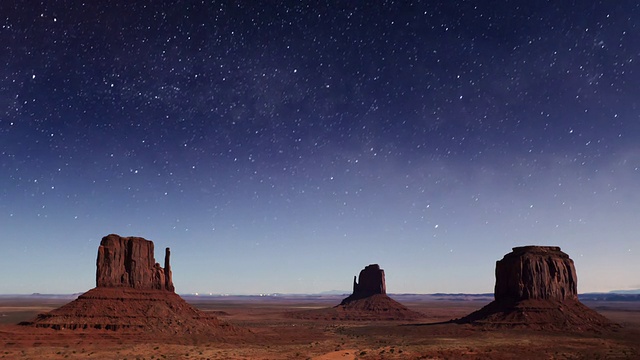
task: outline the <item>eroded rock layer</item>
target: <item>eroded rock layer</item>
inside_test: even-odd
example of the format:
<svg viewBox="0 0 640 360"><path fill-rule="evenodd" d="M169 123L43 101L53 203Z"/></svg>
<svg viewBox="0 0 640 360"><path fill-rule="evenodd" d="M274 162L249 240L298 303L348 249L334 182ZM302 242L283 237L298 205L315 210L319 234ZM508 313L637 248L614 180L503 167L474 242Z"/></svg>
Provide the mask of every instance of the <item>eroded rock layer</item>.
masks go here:
<svg viewBox="0 0 640 360"><path fill-rule="evenodd" d="M171 335L172 334L219 334L236 329L213 316L196 309L187 303L177 294L170 292L158 290L143 290L127 288L113 288L99 287L90 290L68 304L44 314L40 314L31 322L21 324L60 330L99 329L117 331L140 331Z"/></svg>

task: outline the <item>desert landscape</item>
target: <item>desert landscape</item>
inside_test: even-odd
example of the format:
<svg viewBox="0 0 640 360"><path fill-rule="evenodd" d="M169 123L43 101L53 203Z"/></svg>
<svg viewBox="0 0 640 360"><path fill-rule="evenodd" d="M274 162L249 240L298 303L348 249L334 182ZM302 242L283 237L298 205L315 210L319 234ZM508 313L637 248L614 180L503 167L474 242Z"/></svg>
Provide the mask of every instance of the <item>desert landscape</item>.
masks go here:
<svg viewBox="0 0 640 360"><path fill-rule="evenodd" d="M346 297L336 295L206 296L185 296L186 300L174 292L170 261L170 250L166 248L164 267L155 262L153 242L139 237L122 237L112 234L102 239L97 258L96 287L78 296L29 295L0 297L0 358L9 359L373 359L640 359L640 302L596 300L583 304L577 297L577 279L572 260L557 247L528 246L516 248L496 264L496 296L459 294L401 295L389 296L386 292L385 272L378 264L369 264L354 278L353 293Z"/></svg>
<svg viewBox="0 0 640 360"><path fill-rule="evenodd" d="M640 1L57 1L5 1L0 2L0 275L0 359L640 359L640 100Z"/></svg>
<svg viewBox="0 0 640 360"><path fill-rule="evenodd" d="M617 329L601 332L554 332L523 329L491 329L465 324L446 323L449 319L462 317L482 307L487 300L435 300L433 295L395 297L412 310L424 314L424 319L412 321L345 321L296 319L287 315L293 311L328 308L340 302L341 296L310 297L214 297L204 296L189 298L189 303L202 311L213 314L221 320L245 329L245 333L231 333L221 337L191 336L184 334L159 336L153 333L88 329L84 330L58 330L17 326L16 323L34 318L37 313L48 311L65 304L70 299L32 298L1 298L0 303L0 358L5 359L514 359L640 359L640 302L588 302L588 306L622 326Z"/></svg>
<svg viewBox="0 0 640 360"><path fill-rule="evenodd" d="M317 359L321 360L428 359L514 359L519 360L640 359L640 98L640 1L0 1L0 315L0 360L41 359Z"/></svg>

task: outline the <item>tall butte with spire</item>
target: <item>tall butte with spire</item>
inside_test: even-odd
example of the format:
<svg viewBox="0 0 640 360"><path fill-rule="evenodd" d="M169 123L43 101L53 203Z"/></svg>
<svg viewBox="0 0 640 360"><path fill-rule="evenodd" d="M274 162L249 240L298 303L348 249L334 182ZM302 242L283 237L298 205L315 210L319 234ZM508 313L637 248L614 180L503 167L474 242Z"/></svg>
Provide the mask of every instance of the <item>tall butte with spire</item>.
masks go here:
<svg viewBox="0 0 640 360"><path fill-rule="evenodd" d="M578 299L576 270L572 259L557 246L524 246L514 248L500 260L496 262L495 275L496 279L494 293L495 300L479 310L455 322L468 323L490 327L521 327L546 330L569 330L573 331L590 330L599 330L614 326L608 319L581 303Z"/></svg>
<svg viewBox="0 0 640 360"><path fill-rule="evenodd" d="M411 310L400 303L390 298L386 292L386 283L384 270L377 264L370 264L360 271L357 280L354 275L353 289L353 293L342 301L339 305L335 306L334 309L340 318L347 320L412 320L421 318L422 314Z"/></svg>
<svg viewBox="0 0 640 360"><path fill-rule="evenodd" d="M24 325L58 329L103 329L117 331L141 331L162 334L197 334L220 335L237 332L236 328L191 306L175 293L170 263L170 249L166 247L165 254L164 268L155 262L153 242L140 237L122 237L111 233L101 239L96 262L96 287L81 295L75 300L57 309L38 315L33 321L20 323Z"/></svg>
<svg viewBox="0 0 640 360"><path fill-rule="evenodd" d="M353 288L353 293L342 301L339 305L329 308L295 312L289 314L291 317L308 319L372 321L379 320L416 320L422 318L423 315L408 308L396 301L390 298L386 293L386 283L384 270L377 264L371 264L361 270L357 279L354 275Z"/></svg>
<svg viewBox="0 0 640 360"><path fill-rule="evenodd" d="M155 262L154 255L154 242L138 237L122 237L112 234L102 238L98 251L96 266L96 287L103 288L131 288L143 290L163 290L174 292L175 288L173 284L170 262L170 249L166 247L165 254L164 268L160 267L160 264Z"/></svg>
<svg viewBox="0 0 640 360"><path fill-rule="evenodd" d="M380 268L378 264L372 264L367 266L362 270L360 272L358 277L354 276L353 283L353 293L349 297L344 299L342 303L346 303L354 300L372 296L378 294L386 295L386 283L384 270Z"/></svg>

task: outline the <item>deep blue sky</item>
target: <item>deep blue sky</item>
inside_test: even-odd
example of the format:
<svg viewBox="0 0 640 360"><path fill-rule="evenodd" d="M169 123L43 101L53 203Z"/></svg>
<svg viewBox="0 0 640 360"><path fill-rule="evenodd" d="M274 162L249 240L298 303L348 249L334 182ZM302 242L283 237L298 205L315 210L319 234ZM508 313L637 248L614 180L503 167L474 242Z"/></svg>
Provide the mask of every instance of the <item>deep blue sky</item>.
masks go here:
<svg viewBox="0 0 640 360"><path fill-rule="evenodd" d="M560 245L576 262L580 292L640 288L640 5L635 1L454 1L386 2L361 7L358 2L268 2L130 1L89 2L55 1L39 4L3 0L0 6L0 258L0 293L65 293L86 291L95 285L95 260L100 237L112 233L154 240L159 263L165 246L170 246L177 292L227 293L310 292L350 288L353 275L370 262L385 268L389 292L489 292L493 290L495 262L516 245Z"/></svg>

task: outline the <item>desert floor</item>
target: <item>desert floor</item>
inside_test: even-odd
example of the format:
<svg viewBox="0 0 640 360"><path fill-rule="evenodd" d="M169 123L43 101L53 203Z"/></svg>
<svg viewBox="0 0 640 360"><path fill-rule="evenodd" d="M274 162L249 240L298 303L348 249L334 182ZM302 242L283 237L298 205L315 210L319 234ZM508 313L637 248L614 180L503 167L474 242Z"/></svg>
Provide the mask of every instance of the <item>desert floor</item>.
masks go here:
<svg viewBox="0 0 640 360"><path fill-rule="evenodd" d="M300 320L287 317L287 312L333 306L340 302L341 297L330 297L320 298L240 298L208 297L186 299L193 305L245 330L218 338L209 338L177 335L168 337L139 333L116 332L107 330L62 330L40 329L14 325L19 322L33 319L37 313L44 312L67 303L69 299L36 299L0 298L0 359L452 359L640 359L640 302L586 302L584 303L622 326L618 329L604 332L566 333L514 329L508 330L490 330L468 325L444 323L448 320L461 317L485 305L488 301L465 301L431 300L403 302L407 307L426 315L420 322L349 322Z"/></svg>

